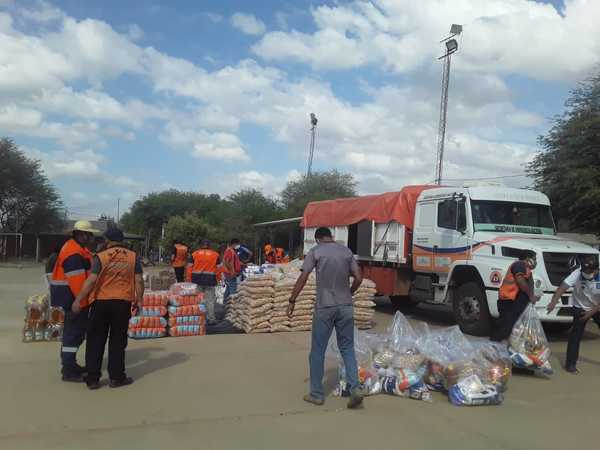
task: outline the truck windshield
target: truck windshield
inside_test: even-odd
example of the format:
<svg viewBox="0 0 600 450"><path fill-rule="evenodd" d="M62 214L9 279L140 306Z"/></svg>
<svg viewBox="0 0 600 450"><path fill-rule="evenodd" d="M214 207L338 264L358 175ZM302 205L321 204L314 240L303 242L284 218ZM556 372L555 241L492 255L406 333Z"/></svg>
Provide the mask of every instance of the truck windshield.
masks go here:
<svg viewBox="0 0 600 450"><path fill-rule="evenodd" d="M474 231L483 231L506 232L538 234L546 234L551 235L555 234L554 225L551 210L549 206L533 204L501 201L490 201L472 200L471 205L474 227Z"/></svg>

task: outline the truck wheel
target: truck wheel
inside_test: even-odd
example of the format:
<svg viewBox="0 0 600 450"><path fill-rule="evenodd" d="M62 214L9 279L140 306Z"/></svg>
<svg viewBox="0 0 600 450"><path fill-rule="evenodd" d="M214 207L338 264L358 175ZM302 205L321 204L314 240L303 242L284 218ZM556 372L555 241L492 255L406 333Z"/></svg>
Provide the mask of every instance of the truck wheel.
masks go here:
<svg viewBox="0 0 600 450"><path fill-rule="evenodd" d="M397 295L399 296L389 296L390 300L394 307L403 312L411 312L415 310L417 306L418 302L413 301L409 296L403 296Z"/></svg>
<svg viewBox="0 0 600 450"><path fill-rule="evenodd" d="M476 336L489 336L491 329L491 317L488 306L485 292L478 282L468 282L459 286L454 297L453 307L455 319L464 333Z"/></svg>

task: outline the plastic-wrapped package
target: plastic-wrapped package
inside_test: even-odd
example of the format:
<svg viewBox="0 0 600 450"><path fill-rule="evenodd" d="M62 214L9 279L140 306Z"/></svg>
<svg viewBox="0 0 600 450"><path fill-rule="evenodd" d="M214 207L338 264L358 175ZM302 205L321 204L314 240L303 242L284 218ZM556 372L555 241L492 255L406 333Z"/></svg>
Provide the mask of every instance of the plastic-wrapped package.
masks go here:
<svg viewBox="0 0 600 450"><path fill-rule="evenodd" d="M182 296L195 295L197 292L197 286L195 283L185 282L177 283L173 284L169 290L171 294L176 295L184 295Z"/></svg>
<svg viewBox="0 0 600 450"><path fill-rule="evenodd" d="M479 354L478 361L481 363L484 370L482 380L486 384L490 384L496 387L499 392L504 392L507 390L508 382L512 374L512 361L507 348L504 344L488 341L472 342Z"/></svg>
<svg viewBox="0 0 600 450"><path fill-rule="evenodd" d="M205 327L202 323L201 325L179 325L174 327L170 327L168 332L170 336L176 337L179 336L196 336L205 335L206 331Z"/></svg>
<svg viewBox="0 0 600 450"><path fill-rule="evenodd" d="M203 297L202 292L197 294L189 295L171 295L169 298L169 305L178 307L196 305L202 303Z"/></svg>
<svg viewBox="0 0 600 450"><path fill-rule="evenodd" d="M199 325L204 323L205 321L203 316L176 316L168 318L168 326L173 327L180 325Z"/></svg>
<svg viewBox="0 0 600 450"><path fill-rule="evenodd" d="M53 324L62 324L64 323L65 313L63 307L52 306L48 308L48 321Z"/></svg>
<svg viewBox="0 0 600 450"><path fill-rule="evenodd" d="M25 321L37 321L46 320L47 312L49 303L48 299L48 295L44 294L30 296L25 303Z"/></svg>
<svg viewBox="0 0 600 450"><path fill-rule="evenodd" d="M359 367L358 373L360 386L359 387L361 392L364 396L368 396L378 394L381 392L382 385L377 370L372 367L368 368L363 367ZM338 365L338 383L334 391L334 395L345 397L349 396L350 394L346 381L346 373L343 364Z"/></svg>
<svg viewBox="0 0 600 450"><path fill-rule="evenodd" d="M44 331L44 341L61 341L63 332L64 324L56 322L49 322Z"/></svg>
<svg viewBox="0 0 600 450"><path fill-rule="evenodd" d="M141 316L130 317L129 326L133 328L155 328L166 327L168 321L164 317L154 316L149 317Z"/></svg>
<svg viewBox="0 0 600 450"><path fill-rule="evenodd" d="M166 336L167 332L166 327L154 328L143 328L138 327L134 328L129 328L128 333L128 337L136 339L141 339L160 338Z"/></svg>
<svg viewBox="0 0 600 450"><path fill-rule="evenodd" d="M382 392L387 394L414 399L432 402L432 398L431 393L421 378L417 373L409 371L403 371L397 376L387 376L381 378Z"/></svg>
<svg viewBox="0 0 600 450"><path fill-rule="evenodd" d="M449 401L456 406L470 406L493 405L500 405L503 401L503 394L497 390L494 386L484 384L477 375L472 375L462 379L457 383L450 387L448 393Z"/></svg>
<svg viewBox="0 0 600 450"><path fill-rule="evenodd" d="M551 353L547 339L540 320L533 305L529 304L515 324L509 339L509 346L508 351L513 364L516 367L533 370L537 373L547 376L554 374L549 361Z"/></svg>
<svg viewBox="0 0 600 450"><path fill-rule="evenodd" d="M144 293L143 299L140 306L167 306L169 297L169 291L150 291Z"/></svg>
<svg viewBox="0 0 600 450"><path fill-rule="evenodd" d="M143 306L138 308L137 314L140 316L151 317L164 317L167 313L167 308L163 306Z"/></svg>
<svg viewBox="0 0 600 450"><path fill-rule="evenodd" d="M195 304L197 305L179 306L181 307L171 306L168 307L168 312L170 317L187 316L204 316L206 313L206 308L204 304Z"/></svg>

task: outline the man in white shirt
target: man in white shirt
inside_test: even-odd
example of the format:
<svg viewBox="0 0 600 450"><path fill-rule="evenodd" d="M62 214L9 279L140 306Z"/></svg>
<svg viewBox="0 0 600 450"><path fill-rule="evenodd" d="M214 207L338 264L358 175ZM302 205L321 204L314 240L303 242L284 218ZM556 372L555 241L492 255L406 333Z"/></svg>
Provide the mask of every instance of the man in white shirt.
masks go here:
<svg viewBox="0 0 600 450"><path fill-rule="evenodd" d="M547 309L549 313L553 310L564 293L569 289L573 289L572 295L573 311L573 324L569 336L565 368L569 373L577 374L578 370L576 366L579 355L580 342L584 333L587 322L592 318L600 328L600 281L598 256L586 256L582 262L581 267L572 272L563 282L554 295Z"/></svg>

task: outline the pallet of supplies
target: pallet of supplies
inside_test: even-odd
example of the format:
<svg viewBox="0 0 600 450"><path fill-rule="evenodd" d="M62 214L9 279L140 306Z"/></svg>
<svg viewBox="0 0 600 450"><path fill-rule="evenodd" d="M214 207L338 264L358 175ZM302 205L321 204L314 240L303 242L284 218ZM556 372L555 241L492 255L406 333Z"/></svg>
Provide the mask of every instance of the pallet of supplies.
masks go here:
<svg viewBox="0 0 600 450"><path fill-rule="evenodd" d="M376 293L376 286L374 282L368 279L364 279L358 290L354 293L353 298L354 314L355 326L359 329L363 330L372 328L374 324L373 321L375 302L373 301Z"/></svg>
<svg viewBox="0 0 600 450"><path fill-rule="evenodd" d="M186 336L198 336L206 334L206 308L203 302L203 294L198 292L198 288L196 284L188 282L176 283L172 285L169 292L168 321L168 332L169 336L177 337Z"/></svg>
<svg viewBox="0 0 600 450"><path fill-rule="evenodd" d="M274 282L270 274L262 274L258 273L250 276L239 285L236 298L236 325L247 333L261 333L270 332L270 322L273 305L274 286Z"/></svg>
<svg viewBox="0 0 600 450"><path fill-rule="evenodd" d="M167 322L165 317L167 312L168 291L146 291L143 296L141 303L137 305L137 311L135 316L131 317L129 324L128 336L135 339L141 339L158 338L166 336L167 332Z"/></svg>

